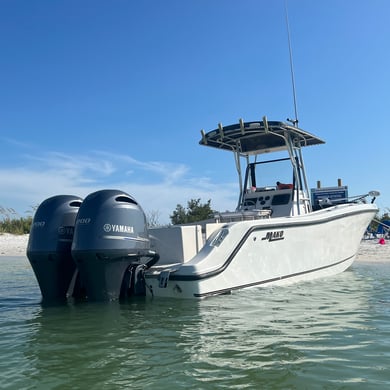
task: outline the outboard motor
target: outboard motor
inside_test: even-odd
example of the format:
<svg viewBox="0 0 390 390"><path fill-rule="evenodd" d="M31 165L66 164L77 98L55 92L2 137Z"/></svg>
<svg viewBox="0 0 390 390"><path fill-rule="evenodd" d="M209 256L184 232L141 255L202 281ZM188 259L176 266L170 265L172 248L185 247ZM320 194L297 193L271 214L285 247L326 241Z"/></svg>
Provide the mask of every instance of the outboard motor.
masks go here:
<svg viewBox="0 0 390 390"><path fill-rule="evenodd" d="M71 254L71 245L73 237L74 227L77 213L82 202L81 198L71 195L59 195L47 199L41 203L36 212L33 219L27 249L27 256L30 262L38 282L44 301L59 301L67 299L67 293L73 294L74 282L76 278L76 265Z"/></svg>
<svg viewBox="0 0 390 390"><path fill-rule="evenodd" d="M101 190L88 195L80 207L76 222L72 248L72 254L79 270L82 284L86 290L87 298L91 300L114 300L120 297L128 295L132 292L139 293L139 281L143 276L143 270L158 260L157 255L150 250L150 244L144 212L133 197L119 190Z"/></svg>

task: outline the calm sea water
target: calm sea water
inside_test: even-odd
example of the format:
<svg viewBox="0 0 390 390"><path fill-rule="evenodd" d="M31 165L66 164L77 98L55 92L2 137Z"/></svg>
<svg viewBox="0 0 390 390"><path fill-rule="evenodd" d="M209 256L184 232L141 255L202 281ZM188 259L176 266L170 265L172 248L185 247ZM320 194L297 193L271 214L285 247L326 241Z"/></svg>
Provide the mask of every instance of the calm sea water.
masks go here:
<svg viewBox="0 0 390 390"><path fill-rule="evenodd" d="M54 307L43 307L40 303L40 292L27 259L23 257L1 257L0 262L0 389L7 389L285 389L379 389L390 388L390 264L356 262L350 270L335 277L286 287L253 289L199 301L188 301L139 299L122 303L117 302L104 304L80 303Z"/></svg>

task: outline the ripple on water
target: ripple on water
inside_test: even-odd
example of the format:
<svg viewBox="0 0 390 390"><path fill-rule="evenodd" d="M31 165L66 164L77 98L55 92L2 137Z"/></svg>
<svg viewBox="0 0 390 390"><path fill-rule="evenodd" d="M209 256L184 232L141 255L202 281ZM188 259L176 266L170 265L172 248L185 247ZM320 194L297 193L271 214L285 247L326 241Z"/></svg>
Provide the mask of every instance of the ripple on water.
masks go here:
<svg viewBox="0 0 390 390"><path fill-rule="evenodd" d="M124 388L161 389L184 388L204 389L225 388L311 388L346 388L360 385L362 389L382 388L389 384L390 350L390 308L389 267L355 264L352 270L331 278L284 287L246 290L231 295L196 301L186 301L137 299L122 303L97 304L87 303L48 307L41 307L39 291L30 269L21 263L1 268L0 307L0 348L2 352L0 388L95 388L99 389Z"/></svg>

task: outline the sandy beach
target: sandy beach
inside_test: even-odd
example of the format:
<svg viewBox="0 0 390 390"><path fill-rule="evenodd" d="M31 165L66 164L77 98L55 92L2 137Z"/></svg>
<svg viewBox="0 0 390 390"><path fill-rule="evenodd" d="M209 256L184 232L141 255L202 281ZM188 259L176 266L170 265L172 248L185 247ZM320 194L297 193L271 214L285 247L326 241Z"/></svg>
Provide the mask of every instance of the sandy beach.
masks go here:
<svg viewBox="0 0 390 390"><path fill-rule="evenodd" d="M0 233L0 256L21 256L26 255L26 250L29 236L28 234L22 235L15 235L7 233Z"/></svg>
<svg viewBox="0 0 390 390"><path fill-rule="evenodd" d="M386 261L390 261L390 240L387 240L384 245L379 244L379 239L362 240L356 261L367 261L374 262L379 261L381 262ZM0 233L0 256L24 256L26 253L27 244L29 235L15 235L7 233Z"/></svg>

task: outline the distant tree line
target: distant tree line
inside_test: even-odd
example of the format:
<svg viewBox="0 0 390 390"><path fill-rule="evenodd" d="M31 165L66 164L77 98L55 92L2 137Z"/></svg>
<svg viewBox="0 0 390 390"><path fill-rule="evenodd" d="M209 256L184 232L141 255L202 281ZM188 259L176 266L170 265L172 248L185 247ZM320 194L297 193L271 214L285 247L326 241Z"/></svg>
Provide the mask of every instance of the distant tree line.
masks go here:
<svg viewBox="0 0 390 390"><path fill-rule="evenodd" d="M186 208L182 204L178 204L170 216L171 224L174 225L192 223L212 218L215 213L211 206L211 200L209 200L205 203L201 203L201 199L192 199L187 202ZM22 234L26 234L30 232L33 217L30 215L23 217L19 216L12 208L5 208L0 205L0 233ZM370 224L369 228L372 232L376 232L379 225L378 221L381 222L390 220L390 209L386 208L386 211L381 215L378 213ZM152 211L147 214L148 227L154 227L161 226L159 219L160 213L157 211ZM25 213L34 213L37 207L32 207L32 211L28 211Z"/></svg>
<svg viewBox="0 0 390 390"><path fill-rule="evenodd" d="M32 216L22 217L18 215L14 209L10 208L5 208L0 205L0 233L25 234L29 233L31 228L32 220Z"/></svg>
<svg viewBox="0 0 390 390"><path fill-rule="evenodd" d="M211 200L209 200L205 203L202 203L200 199L192 199L187 202L187 207L178 204L170 216L171 224L173 225L191 223L211 218L215 212L211 209ZM30 215L26 217L22 217L17 214L13 208L5 208L0 206L0 233L22 234L26 234L30 232L33 217ZM146 214L148 226L153 227L161 226L159 221L160 213L159 211L151 211ZM32 206L32 210L27 212L28 213L33 214L37 208Z"/></svg>
<svg viewBox="0 0 390 390"><path fill-rule="evenodd" d="M369 231L373 233L377 232L380 224L379 222L389 221L390 219L389 209L387 208L386 207L386 211L381 215L380 216L379 211L371 222L369 226Z"/></svg>

